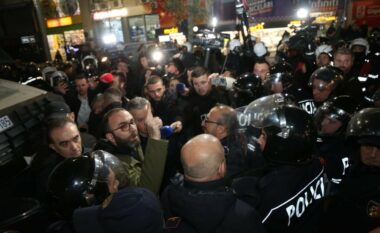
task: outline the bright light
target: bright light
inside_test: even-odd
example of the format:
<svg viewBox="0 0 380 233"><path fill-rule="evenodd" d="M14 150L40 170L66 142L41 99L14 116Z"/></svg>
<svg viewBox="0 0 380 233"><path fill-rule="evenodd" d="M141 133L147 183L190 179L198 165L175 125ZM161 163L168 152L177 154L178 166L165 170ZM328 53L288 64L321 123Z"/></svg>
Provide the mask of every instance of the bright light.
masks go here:
<svg viewBox="0 0 380 233"><path fill-rule="evenodd" d="M303 19L308 17L309 13L309 11L307 9L303 8L299 8L297 11L297 17Z"/></svg>
<svg viewBox="0 0 380 233"><path fill-rule="evenodd" d="M102 38L104 44L115 44L116 42L116 36L113 34L105 34Z"/></svg>
<svg viewBox="0 0 380 233"><path fill-rule="evenodd" d="M215 28L217 24L218 21L216 17L213 17L212 20L211 24L213 25L211 26Z"/></svg>
<svg viewBox="0 0 380 233"><path fill-rule="evenodd" d="M101 63L102 61L104 63L108 61L108 57L104 56L106 57L102 57L101 59Z"/></svg>
<svg viewBox="0 0 380 233"><path fill-rule="evenodd" d="M155 50L155 52L154 50L152 54L152 58L155 62L159 62L161 61L163 57L163 53L159 50Z"/></svg>
<svg viewBox="0 0 380 233"><path fill-rule="evenodd" d="M193 32L198 32L199 28L196 26L193 27Z"/></svg>

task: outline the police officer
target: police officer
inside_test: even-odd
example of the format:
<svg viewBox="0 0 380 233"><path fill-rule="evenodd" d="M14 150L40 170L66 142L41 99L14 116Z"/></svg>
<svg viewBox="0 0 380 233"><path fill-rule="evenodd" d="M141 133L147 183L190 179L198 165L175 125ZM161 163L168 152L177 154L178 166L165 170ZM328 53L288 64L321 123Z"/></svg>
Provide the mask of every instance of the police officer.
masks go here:
<svg viewBox="0 0 380 233"><path fill-rule="evenodd" d="M53 211L62 219L67 221L59 221L49 227L50 232L64 232L69 233L96 232L100 233L109 232L125 232L125 230L133 232L158 232L162 231L163 222L159 202L152 192L142 188L129 187L126 172L121 161L116 157L104 151L95 151L90 154L75 158L68 159L59 164L51 174L49 178L48 192L50 197Z"/></svg>
<svg viewBox="0 0 380 233"><path fill-rule="evenodd" d="M357 163L353 165L352 171L348 175L342 182L340 186L339 194L332 203L327 213L326 224L327 228L324 232L367 232L380 227L380 178L380 127L379 123L380 115L380 108L367 108L360 111L353 116L348 125L346 133L348 137L352 138L354 142L358 142L357 153Z"/></svg>
<svg viewBox="0 0 380 233"><path fill-rule="evenodd" d="M313 99L317 107L321 106L325 101L333 97L338 95L342 92L343 84L343 79L344 81L343 75L340 70L334 67L330 66L321 67L314 71L310 77L308 85L312 88Z"/></svg>
<svg viewBox="0 0 380 233"><path fill-rule="evenodd" d="M293 73L293 69L289 63L284 62L280 62L271 67L269 77L264 84L268 91L268 93L283 93L292 96L299 106L311 115L315 112L316 108L310 91L308 88L295 81Z"/></svg>
<svg viewBox="0 0 380 233"><path fill-rule="evenodd" d="M239 107L247 105L253 101L254 100L260 97L263 93L263 91L262 82L259 76L251 73L245 73L241 75L237 78L237 79L233 84L233 96L232 100L233 104L231 104L235 107Z"/></svg>
<svg viewBox="0 0 380 233"><path fill-rule="evenodd" d="M290 103L282 95L278 94L261 98L253 102L246 109L245 114L250 114L250 125L261 129L265 138L263 155L269 164L253 177L243 177L234 182L233 186L238 194L243 195L245 200L256 206L262 217L262 222L268 232L315 232L315 228L318 224L325 194L325 180L323 176L324 169L319 160L313 157L313 149L316 138L316 130L311 116L303 110ZM259 202L255 205L256 199L248 196L259 197Z"/></svg>
<svg viewBox="0 0 380 233"><path fill-rule="evenodd" d="M317 155L324 160L327 175L332 184L339 184L344 176L347 175L349 168L352 162L351 160L353 155L353 149L350 143L345 140L345 133L347 125L352 116L359 110L360 106L352 97L343 95L341 96L335 97L331 100L324 103L316 112L314 118L318 130L317 147ZM330 194L335 191L329 190Z"/></svg>

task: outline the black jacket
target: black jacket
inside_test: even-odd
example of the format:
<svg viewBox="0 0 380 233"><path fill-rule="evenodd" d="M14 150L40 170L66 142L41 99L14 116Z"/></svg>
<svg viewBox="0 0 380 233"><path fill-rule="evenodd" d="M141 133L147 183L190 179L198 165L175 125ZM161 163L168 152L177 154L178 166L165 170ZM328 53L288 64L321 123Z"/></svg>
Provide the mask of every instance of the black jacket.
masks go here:
<svg viewBox="0 0 380 233"><path fill-rule="evenodd" d="M333 232L337 233L344 232L354 232L361 233L368 232L380 226L380 175L380 168L369 167L359 163L353 167L352 170L340 185L339 194L332 200L323 223L323 227L327 228L320 232Z"/></svg>
<svg viewBox="0 0 380 233"><path fill-rule="evenodd" d="M174 227L169 226L168 232L196 232L200 233L207 232L263 232L263 227L260 222L256 210L244 202L235 197L232 190L227 186L223 180L214 181L201 183L185 181L183 185L178 183L169 185L162 195L162 202L164 211L165 219L179 217L180 221Z"/></svg>
<svg viewBox="0 0 380 233"><path fill-rule="evenodd" d="M188 103L184 110L183 117L184 115L185 126L189 132L191 137L199 134L203 132L201 125L201 115L207 114L211 108L212 108L218 103L230 105L230 101L226 92L217 90L216 88L213 88L210 93L205 96L199 96L195 91L191 91L188 98Z"/></svg>
<svg viewBox="0 0 380 233"><path fill-rule="evenodd" d="M152 112L154 116L156 116L160 117L163 123L163 125L169 125L175 121L180 120L181 120L180 115L178 109L177 111L176 95L175 95L167 89L164 94L161 100L162 101L158 101L150 100L150 101L152 108Z"/></svg>

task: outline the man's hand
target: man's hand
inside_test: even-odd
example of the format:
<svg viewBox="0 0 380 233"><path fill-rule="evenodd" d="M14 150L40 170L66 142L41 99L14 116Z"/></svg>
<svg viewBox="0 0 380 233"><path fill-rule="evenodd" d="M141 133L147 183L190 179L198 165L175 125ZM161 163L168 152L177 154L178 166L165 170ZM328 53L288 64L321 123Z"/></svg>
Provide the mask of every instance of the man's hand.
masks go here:
<svg viewBox="0 0 380 233"><path fill-rule="evenodd" d="M161 119L158 117L153 117L151 113L150 114L149 113L145 122L148 134L148 137L154 139L158 140L162 138L161 137L160 128L161 128L163 124Z"/></svg>
<svg viewBox="0 0 380 233"><path fill-rule="evenodd" d="M170 126L172 129L173 127L174 133L177 133L181 131L182 129L182 122L180 121L177 121L173 122Z"/></svg>

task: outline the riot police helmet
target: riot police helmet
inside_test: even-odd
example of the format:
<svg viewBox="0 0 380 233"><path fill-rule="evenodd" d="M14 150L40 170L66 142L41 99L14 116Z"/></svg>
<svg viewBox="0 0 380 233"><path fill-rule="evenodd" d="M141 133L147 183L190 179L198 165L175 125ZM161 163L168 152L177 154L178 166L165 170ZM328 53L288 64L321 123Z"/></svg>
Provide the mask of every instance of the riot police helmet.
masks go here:
<svg viewBox="0 0 380 233"><path fill-rule="evenodd" d="M380 116L380 108L365 108L355 114L351 119L348 124L346 132L346 136L357 139L360 144L372 144L380 148L380 126L379 122Z"/></svg>
<svg viewBox="0 0 380 233"><path fill-rule="evenodd" d="M239 76L233 84L233 88L235 95L234 94L234 99L240 103L239 106L247 105L248 104L254 100L261 96L263 90L260 77L252 73L247 72Z"/></svg>
<svg viewBox="0 0 380 233"><path fill-rule="evenodd" d="M269 76L264 83L264 85L267 89L271 89L271 85L277 83L282 83L283 90L289 87L293 82L293 70L292 66L288 63L284 61L281 62L276 64L271 67L269 72Z"/></svg>
<svg viewBox="0 0 380 233"><path fill-rule="evenodd" d="M296 106L294 102L290 100L281 94L273 94L275 95L266 96L256 100L248 105L244 113L250 120L250 126L261 129L266 138L266 142L263 152L263 156L272 163L281 164L301 165L309 162L312 158L312 153L314 149L314 144L316 140L316 129L312 118L307 112Z"/></svg>
<svg viewBox="0 0 380 233"><path fill-rule="evenodd" d="M311 88L313 85L313 81L316 79L323 81L317 88L322 90L328 87L332 87L333 90L342 84L344 79L343 74L338 68L331 66L323 66L314 71L310 77L308 84Z"/></svg>
<svg viewBox="0 0 380 233"><path fill-rule="evenodd" d="M360 105L357 100L350 96L346 95L341 95L334 98L326 102L321 106L317 110L314 116L314 120L317 128L321 128L321 124L325 117L336 120L340 121L342 125L336 132L344 133L347 125L351 118L356 112L360 110Z"/></svg>
<svg viewBox="0 0 380 233"><path fill-rule="evenodd" d="M116 178L119 182L119 188L125 187L127 184L127 175L120 160L115 156L107 152L101 150L97 150L89 154L73 158L68 158L56 166L50 175L48 181L48 193L52 206L53 211L62 218L70 218L73 212L76 208L100 204L109 194L108 186L107 182L110 169L114 172Z"/></svg>
<svg viewBox="0 0 380 233"><path fill-rule="evenodd" d="M68 83L69 81L68 77L65 72L61 71L54 71L50 76L49 80L50 86L54 88L55 87L61 82L63 82Z"/></svg>

